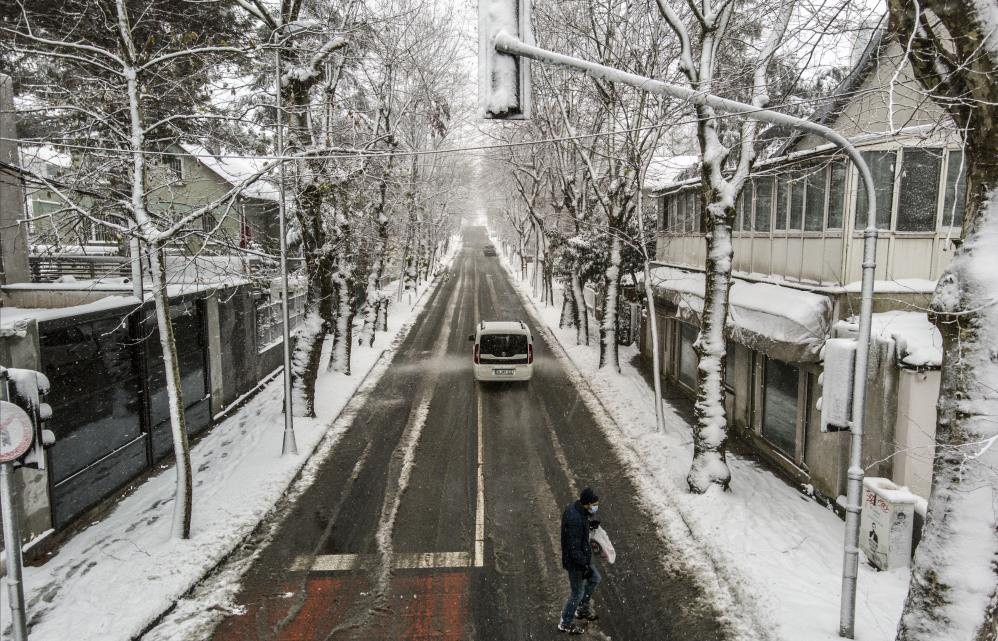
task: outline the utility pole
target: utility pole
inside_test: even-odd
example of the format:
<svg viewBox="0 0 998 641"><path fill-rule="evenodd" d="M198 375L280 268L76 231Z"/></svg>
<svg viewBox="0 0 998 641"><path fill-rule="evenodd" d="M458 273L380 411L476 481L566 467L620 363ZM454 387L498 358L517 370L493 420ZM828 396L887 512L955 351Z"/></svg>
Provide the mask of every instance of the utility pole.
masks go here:
<svg viewBox="0 0 998 641"><path fill-rule="evenodd" d="M293 420L289 298L287 258L286 198L285 194L286 176L283 156L285 151L283 136L283 125L284 117L282 101L281 43L278 38L275 49L275 89L276 135L277 154L279 158L279 234L282 312L283 376L284 398L284 433L282 445L282 455L298 455L296 442ZM274 30L273 35L278 37L281 29L289 25L283 23L282 15L280 28Z"/></svg>

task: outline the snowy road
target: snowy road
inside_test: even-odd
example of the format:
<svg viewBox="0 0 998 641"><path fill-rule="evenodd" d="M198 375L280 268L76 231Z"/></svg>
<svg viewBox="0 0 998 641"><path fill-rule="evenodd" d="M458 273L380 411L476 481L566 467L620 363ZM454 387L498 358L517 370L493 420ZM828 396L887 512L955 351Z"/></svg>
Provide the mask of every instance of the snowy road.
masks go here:
<svg viewBox="0 0 998 641"><path fill-rule="evenodd" d="M632 641L667 639L707 641L728 638L697 582L685 575L637 500L634 486L542 335L535 327L536 374L530 383L478 386L471 377L469 335L478 319L530 319L496 258L483 257L484 229L469 228L448 280L436 289L384 375L350 415L351 427L323 464L310 489L281 513L280 522L263 526L272 533L253 556L235 601L240 605L214 632L214 641L288 641L330 639L551 639L559 636L555 628L568 585L560 563L558 533L560 510L588 483L601 492L601 519L617 545L617 564L602 568L605 580L594 601L601 620L590 626L588 637ZM233 563L247 562L246 553L234 555Z"/></svg>

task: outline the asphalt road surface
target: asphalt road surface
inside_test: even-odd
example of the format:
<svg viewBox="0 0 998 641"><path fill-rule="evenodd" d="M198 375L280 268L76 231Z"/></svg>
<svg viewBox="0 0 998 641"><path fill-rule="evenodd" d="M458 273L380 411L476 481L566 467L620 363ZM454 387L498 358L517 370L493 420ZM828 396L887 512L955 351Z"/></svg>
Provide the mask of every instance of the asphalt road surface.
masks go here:
<svg viewBox="0 0 998 641"><path fill-rule="evenodd" d="M259 552L243 578L237 600L241 607L214 630L213 641L418 640L518 640L567 638L555 628L569 587L560 563L559 514L585 484L597 488L601 497L599 515L617 550L617 563L599 565L605 578L593 601L600 619L589 626L586 637L619 641L682 640L708 641L729 638L711 602L691 578L666 566L674 551L656 533L619 461L541 334L535 327L535 374L529 383L477 384L472 378L469 336L478 320L530 320L497 258L482 255L488 241L484 228L468 228L448 278L439 284L382 377L353 416L352 424L324 463L313 484L269 526L276 534Z"/></svg>

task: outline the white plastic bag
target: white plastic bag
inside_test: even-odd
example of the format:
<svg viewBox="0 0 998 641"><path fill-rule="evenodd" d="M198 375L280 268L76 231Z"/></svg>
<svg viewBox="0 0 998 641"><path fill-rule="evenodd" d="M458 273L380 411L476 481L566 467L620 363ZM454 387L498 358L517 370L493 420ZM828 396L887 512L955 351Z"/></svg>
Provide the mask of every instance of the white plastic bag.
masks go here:
<svg viewBox="0 0 998 641"><path fill-rule="evenodd" d="M605 530L600 526L590 532L590 543L593 551L599 555L611 565L615 562L616 555L615 550Z"/></svg>

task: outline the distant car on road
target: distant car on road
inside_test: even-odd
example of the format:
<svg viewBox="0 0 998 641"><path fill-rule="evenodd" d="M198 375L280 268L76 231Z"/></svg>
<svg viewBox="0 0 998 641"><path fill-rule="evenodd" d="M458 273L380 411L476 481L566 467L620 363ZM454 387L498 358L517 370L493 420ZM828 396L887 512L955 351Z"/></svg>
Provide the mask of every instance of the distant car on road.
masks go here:
<svg viewBox="0 0 998 641"><path fill-rule="evenodd" d="M473 363L475 379L479 381L526 381L531 380L534 356L531 330L521 321L481 321L473 334L469 336L469 341L474 342Z"/></svg>
<svg viewBox="0 0 998 641"><path fill-rule="evenodd" d="M488 245L483 248L483 256L489 256L493 257L497 255L495 247L491 245Z"/></svg>

